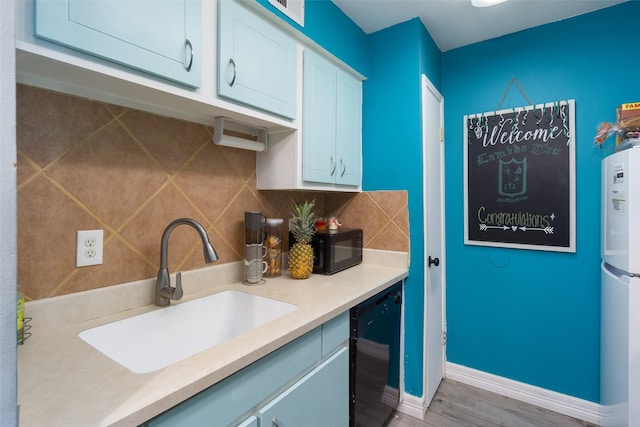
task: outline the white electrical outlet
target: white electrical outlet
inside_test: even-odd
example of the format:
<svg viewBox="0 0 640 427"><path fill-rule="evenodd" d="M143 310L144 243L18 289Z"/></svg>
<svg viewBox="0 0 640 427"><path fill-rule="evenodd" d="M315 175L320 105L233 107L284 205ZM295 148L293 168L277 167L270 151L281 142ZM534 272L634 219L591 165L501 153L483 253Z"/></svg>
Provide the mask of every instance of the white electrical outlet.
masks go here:
<svg viewBox="0 0 640 427"><path fill-rule="evenodd" d="M76 267L82 267L102 264L103 258L103 230L77 230L76 251Z"/></svg>

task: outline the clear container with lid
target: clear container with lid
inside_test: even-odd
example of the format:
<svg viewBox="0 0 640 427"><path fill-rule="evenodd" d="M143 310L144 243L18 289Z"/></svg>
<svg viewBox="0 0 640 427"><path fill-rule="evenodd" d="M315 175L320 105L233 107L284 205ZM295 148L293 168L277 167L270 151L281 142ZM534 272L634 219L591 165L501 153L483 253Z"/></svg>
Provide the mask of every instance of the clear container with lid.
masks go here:
<svg viewBox="0 0 640 427"><path fill-rule="evenodd" d="M269 218L266 220L264 245L266 248L266 254L264 258L267 264L267 269L263 276L268 277L277 277L281 275L282 251L283 219L279 218Z"/></svg>

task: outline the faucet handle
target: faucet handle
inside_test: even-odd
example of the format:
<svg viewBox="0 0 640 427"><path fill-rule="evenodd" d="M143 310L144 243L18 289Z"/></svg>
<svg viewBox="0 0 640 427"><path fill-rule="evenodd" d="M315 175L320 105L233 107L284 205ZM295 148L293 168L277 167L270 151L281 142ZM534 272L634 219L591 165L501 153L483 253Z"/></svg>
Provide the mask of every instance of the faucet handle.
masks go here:
<svg viewBox="0 0 640 427"><path fill-rule="evenodd" d="M183 296L183 290L181 280L181 272L177 272L175 280L176 278L175 288L173 292L172 299L175 300L180 300Z"/></svg>

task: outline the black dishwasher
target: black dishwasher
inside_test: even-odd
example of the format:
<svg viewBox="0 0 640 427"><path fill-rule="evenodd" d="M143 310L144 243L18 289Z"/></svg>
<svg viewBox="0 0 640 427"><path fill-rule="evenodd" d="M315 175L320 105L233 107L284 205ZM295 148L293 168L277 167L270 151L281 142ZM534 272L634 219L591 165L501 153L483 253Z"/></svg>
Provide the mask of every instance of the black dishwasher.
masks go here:
<svg viewBox="0 0 640 427"><path fill-rule="evenodd" d="M350 361L350 427L375 427L382 426L399 402L401 304L402 300L402 283L400 282L351 309Z"/></svg>

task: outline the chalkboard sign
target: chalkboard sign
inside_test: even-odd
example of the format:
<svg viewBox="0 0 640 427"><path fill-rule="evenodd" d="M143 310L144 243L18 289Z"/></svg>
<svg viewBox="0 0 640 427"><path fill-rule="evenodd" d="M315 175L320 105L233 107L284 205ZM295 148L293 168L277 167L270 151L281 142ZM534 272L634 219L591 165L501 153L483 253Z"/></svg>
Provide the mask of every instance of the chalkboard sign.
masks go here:
<svg viewBox="0 0 640 427"><path fill-rule="evenodd" d="M465 244L567 252L575 252L575 127L574 120L575 100L565 101L474 115L464 116L464 142Z"/></svg>

